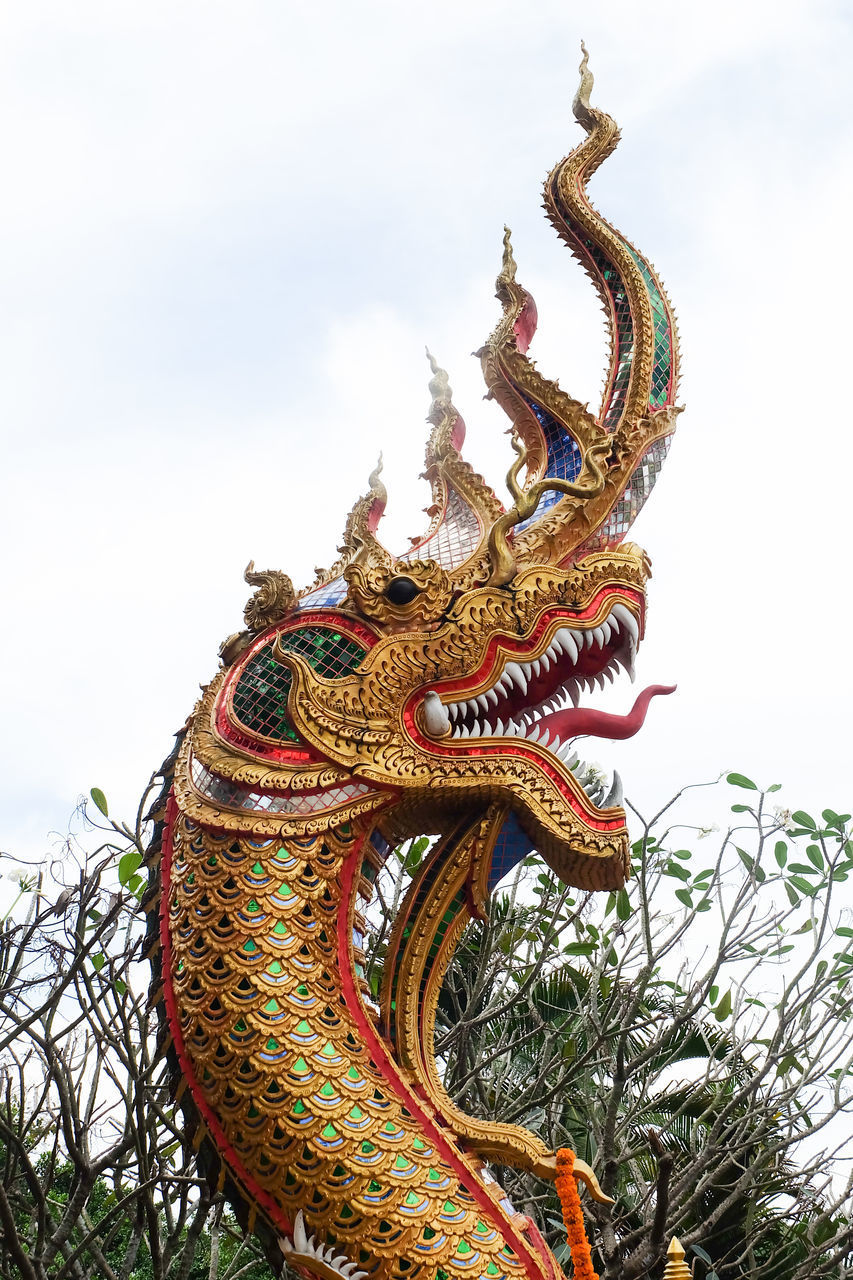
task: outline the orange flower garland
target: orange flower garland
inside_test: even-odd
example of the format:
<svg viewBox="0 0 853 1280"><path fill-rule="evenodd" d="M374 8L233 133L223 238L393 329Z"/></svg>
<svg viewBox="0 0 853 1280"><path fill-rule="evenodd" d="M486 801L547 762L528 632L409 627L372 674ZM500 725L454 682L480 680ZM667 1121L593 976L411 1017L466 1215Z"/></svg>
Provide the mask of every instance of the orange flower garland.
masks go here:
<svg viewBox="0 0 853 1280"><path fill-rule="evenodd" d="M575 1280L599 1280L592 1265L591 1252L586 1235L583 1214L576 1180L573 1175L575 1154L572 1150L564 1148L557 1152L557 1169L556 1188L560 1199L572 1261Z"/></svg>

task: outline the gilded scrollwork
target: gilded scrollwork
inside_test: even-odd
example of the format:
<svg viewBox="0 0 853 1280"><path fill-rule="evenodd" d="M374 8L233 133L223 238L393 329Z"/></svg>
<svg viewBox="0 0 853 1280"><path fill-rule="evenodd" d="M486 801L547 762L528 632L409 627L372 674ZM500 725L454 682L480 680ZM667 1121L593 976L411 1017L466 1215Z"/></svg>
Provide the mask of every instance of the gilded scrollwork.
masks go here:
<svg viewBox="0 0 853 1280"><path fill-rule="evenodd" d="M574 112L587 137L548 177L545 208L595 282L608 313L614 353L599 416L540 374L527 353L537 323L533 297L519 283L508 230L497 285L503 314L480 356L488 390L509 415L516 458L508 475L509 509L461 456L464 428L445 372L432 357L425 475L431 486L430 529L401 557L383 548L376 531L387 500L378 465L348 517L338 560L299 599L281 570L245 571L255 591L245 610L245 626L221 647L222 668L202 693L175 754L167 763L168 800L157 805L150 865L163 897L152 924L164 1033L187 1128L212 1184L233 1199L246 1230L257 1226L275 1267L283 1257L308 1280L402 1280L427 1275L452 1280L554 1280L556 1263L529 1224L488 1181L484 1158L554 1177L556 1158L541 1139L519 1126L473 1120L448 1098L435 1060L434 1025L440 986L467 919L487 914L490 888L534 848L563 880L584 889L618 889L630 873L628 833L617 774L608 787L572 748L586 737L628 737L639 730L651 699L669 688L651 685L621 717L586 705L586 695L632 665L644 632L648 556L623 539L658 470L677 416L675 324L653 267L589 205L584 184L619 139L614 121L590 105L586 57ZM405 893L391 936L377 1009L364 969L365 904L394 842L424 833L440 836ZM574 1174L603 1199L591 1169L576 1159Z"/></svg>

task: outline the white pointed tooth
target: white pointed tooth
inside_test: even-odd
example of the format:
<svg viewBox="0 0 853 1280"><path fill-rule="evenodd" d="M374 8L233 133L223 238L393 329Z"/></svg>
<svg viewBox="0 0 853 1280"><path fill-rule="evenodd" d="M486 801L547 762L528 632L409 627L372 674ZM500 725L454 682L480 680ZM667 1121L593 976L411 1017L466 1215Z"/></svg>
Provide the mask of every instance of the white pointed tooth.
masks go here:
<svg viewBox="0 0 853 1280"><path fill-rule="evenodd" d="M568 696L574 707L579 706L580 695L578 687L576 682L572 681L565 686Z"/></svg>
<svg viewBox="0 0 853 1280"><path fill-rule="evenodd" d="M595 677L595 683L598 685L599 689L604 689L605 683L604 677L602 673L598 673Z"/></svg>
<svg viewBox="0 0 853 1280"><path fill-rule="evenodd" d="M476 738L480 737L481 733L481 727L479 722L475 721L468 734L469 738Z"/></svg>
<svg viewBox="0 0 853 1280"><path fill-rule="evenodd" d="M430 690L425 695L423 707L423 717L426 730L432 736L443 736L449 731L451 723L447 708L443 704L435 691Z"/></svg>
<svg viewBox="0 0 853 1280"><path fill-rule="evenodd" d="M632 684L636 681L635 666L634 666L636 654L636 646L632 639L628 647L626 666L627 673Z"/></svg>
<svg viewBox="0 0 853 1280"><path fill-rule="evenodd" d="M477 699L472 699L467 702L466 707L467 712L476 717L480 709Z"/></svg>
<svg viewBox="0 0 853 1280"><path fill-rule="evenodd" d="M509 693L514 689L514 683L512 677L507 670L505 671L495 687L500 690Z"/></svg>
<svg viewBox="0 0 853 1280"><path fill-rule="evenodd" d="M498 695L494 688L492 688L486 692L485 697L489 706L497 706L499 700Z"/></svg>
<svg viewBox="0 0 853 1280"><path fill-rule="evenodd" d="M608 808L621 806L624 798L623 787L621 779L618 771L614 770L611 786L606 797L601 806L603 808Z"/></svg>
<svg viewBox="0 0 853 1280"><path fill-rule="evenodd" d="M575 633L570 628L561 628L557 633L555 637L555 643L559 643L563 653L568 656L572 664L576 663L579 651L581 646Z"/></svg>
<svg viewBox="0 0 853 1280"><path fill-rule="evenodd" d="M482 692L476 700L477 704L481 711L488 711L489 707L489 701L485 694Z"/></svg>
<svg viewBox="0 0 853 1280"><path fill-rule="evenodd" d="M612 616L618 619L632 637L636 643L639 639L639 624L633 613L623 603L618 602L613 607L611 611Z"/></svg>
<svg viewBox="0 0 853 1280"><path fill-rule="evenodd" d="M494 736L494 732L489 721L484 721L482 726L481 735L483 737L489 737Z"/></svg>
<svg viewBox="0 0 853 1280"><path fill-rule="evenodd" d="M603 669L602 674L606 679L609 683L613 683L614 677L614 673L612 664Z"/></svg>
<svg viewBox="0 0 853 1280"><path fill-rule="evenodd" d="M498 719L495 726L494 731L494 736L504 736L506 731L503 721L500 719Z"/></svg>
<svg viewBox="0 0 853 1280"><path fill-rule="evenodd" d="M537 726L533 726L526 734L528 741L535 742L540 739L540 731Z"/></svg>
<svg viewBox="0 0 853 1280"><path fill-rule="evenodd" d="M603 635L605 644L609 643L611 637L612 627L609 620L604 620L600 625L599 629Z"/></svg>
<svg viewBox="0 0 853 1280"><path fill-rule="evenodd" d="M458 734L453 735L461 738L469 738L469 730L464 724L460 725Z"/></svg>
<svg viewBox="0 0 853 1280"><path fill-rule="evenodd" d="M603 629L600 625L599 627L594 628L591 634L594 640L600 647L604 647L605 643L605 637Z"/></svg>
<svg viewBox="0 0 853 1280"><path fill-rule="evenodd" d="M553 662L553 655L550 649L542 654L539 660L540 668L543 673L547 674Z"/></svg>
<svg viewBox="0 0 853 1280"><path fill-rule="evenodd" d="M506 674L510 676L514 683L520 687L523 693L527 693L528 681L526 675L519 664L515 662L509 662L506 668Z"/></svg>
<svg viewBox="0 0 853 1280"><path fill-rule="evenodd" d="M305 1252L308 1244L308 1238L306 1233L303 1212L299 1210L294 1221L293 1230L293 1245L298 1252Z"/></svg>
<svg viewBox="0 0 853 1280"><path fill-rule="evenodd" d="M533 678L537 678L541 672L541 659L534 659L530 664L526 664L532 674Z"/></svg>
<svg viewBox="0 0 853 1280"><path fill-rule="evenodd" d="M592 630L586 630L581 633L583 637L583 642L586 647L591 648L594 642L594 636Z"/></svg>
<svg viewBox="0 0 853 1280"><path fill-rule="evenodd" d="M544 747L548 745L551 740L551 736L548 729L542 729L539 738L539 744ZM555 737L552 743L552 750L557 741Z"/></svg>

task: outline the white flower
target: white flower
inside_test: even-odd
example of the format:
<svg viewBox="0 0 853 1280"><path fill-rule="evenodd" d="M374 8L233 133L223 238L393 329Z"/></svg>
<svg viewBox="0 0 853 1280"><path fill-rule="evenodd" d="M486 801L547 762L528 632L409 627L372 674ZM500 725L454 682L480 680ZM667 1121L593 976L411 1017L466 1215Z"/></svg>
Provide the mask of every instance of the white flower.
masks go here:
<svg viewBox="0 0 853 1280"><path fill-rule="evenodd" d="M792 818L792 810L776 806L773 811L779 825L783 829L788 832L795 830L797 825Z"/></svg>
<svg viewBox="0 0 853 1280"><path fill-rule="evenodd" d="M35 878L30 870L22 867L16 866L4 873L6 879L11 883L18 886L21 892L28 892L33 886Z"/></svg>

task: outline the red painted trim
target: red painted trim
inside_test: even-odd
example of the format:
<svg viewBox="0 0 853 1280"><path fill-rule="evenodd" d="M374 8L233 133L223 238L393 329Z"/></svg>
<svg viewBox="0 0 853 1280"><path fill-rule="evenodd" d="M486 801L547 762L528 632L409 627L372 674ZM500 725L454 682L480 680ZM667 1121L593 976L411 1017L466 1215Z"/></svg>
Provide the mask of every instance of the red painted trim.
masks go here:
<svg viewBox="0 0 853 1280"><path fill-rule="evenodd" d="M460 739L455 748L443 746L442 742L424 737L417 723L415 712L424 694L423 688L410 696L403 710L403 720L409 736L421 747L444 759L456 759L460 756L502 756L509 751L533 761L568 800L574 812L592 830L615 831L624 829L625 824L619 820L600 820L589 814L574 794L566 789L564 777L552 763L532 747L525 746L522 739L514 738L479 746L476 739ZM443 694L450 695L477 687L485 673L495 666L498 648L514 657L527 658L556 617L565 618L565 609L556 607L543 614L529 638L523 638L507 635L496 635L489 643L484 660L476 670L439 686ZM596 615L603 600L614 593L629 596L644 606L641 594L630 588L605 586L582 612L572 614L572 621L589 619ZM620 733L610 732L607 736L618 737ZM583 737L583 730L578 729L578 735ZM644 611L641 607L641 626ZM615 722L621 718L611 717Z"/></svg>
<svg viewBox="0 0 853 1280"><path fill-rule="evenodd" d="M163 846L160 866L161 890L159 914L164 998L169 1026L175 1050L194 1103L216 1146L218 1153L245 1190L249 1202L256 1201L284 1234L292 1236L292 1225L279 1205L249 1175L233 1148L227 1140L218 1120L205 1099L183 1040L172 981L172 949L169 922L169 902L173 848L173 827L179 811L173 792L169 796L163 834Z"/></svg>
<svg viewBox="0 0 853 1280"><path fill-rule="evenodd" d="M445 1138L433 1119L427 1114L417 1096L391 1055L387 1042L379 1035L364 1009L354 971L352 955L352 933L349 919L344 914L344 907L353 900L355 879L360 869L362 852L365 837L346 859L342 869L342 894L341 913L338 920L338 963L346 1005L360 1032L374 1064L397 1097L420 1124L441 1156L454 1171L460 1181L469 1191L485 1215L497 1222L505 1239L515 1251L522 1263L535 1273L543 1259L531 1253L529 1244L522 1237L499 1205L492 1199L481 1180L463 1161L457 1148ZM557 1279L548 1259L551 1280Z"/></svg>

